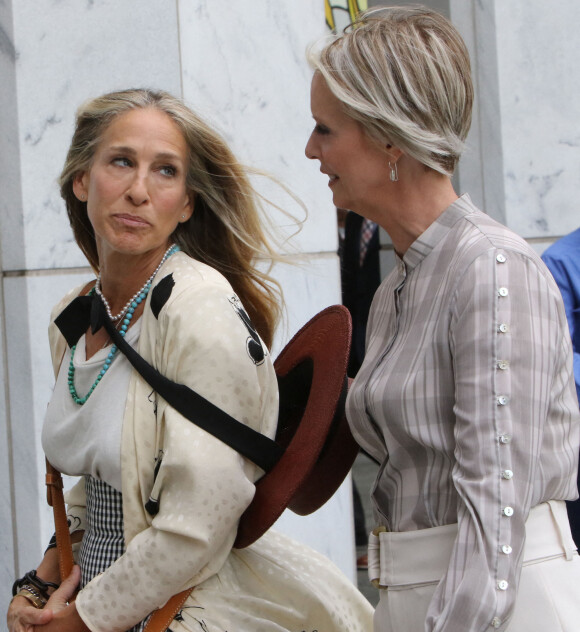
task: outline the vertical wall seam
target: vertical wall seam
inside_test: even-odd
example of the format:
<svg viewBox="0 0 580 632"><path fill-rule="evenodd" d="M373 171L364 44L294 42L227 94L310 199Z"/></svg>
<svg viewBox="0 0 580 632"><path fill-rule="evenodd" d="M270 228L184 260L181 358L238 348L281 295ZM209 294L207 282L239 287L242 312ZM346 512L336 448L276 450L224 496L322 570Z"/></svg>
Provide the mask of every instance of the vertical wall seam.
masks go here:
<svg viewBox="0 0 580 632"><path fill-rule="evenodd" d="M181 35L181 25L179 5L179 0L177 0L175 5L176 9L177 37L178 53L179 78L181 98L184 98L183 70L182 56Z"/></svg>
<svg viewBox="0 0 580 632"><path fill-rule="evenodd" d="M503 140L500 83L500 73L496 1L485 4L485 10L489 12L493 42L489 37L485 38L487 55L488 69L477 58L478 78L478 89L481 88L482 73L489 72L489 67L493 66L494 76L488 76L488 80L485 86L487 109L480 112L479 121L481 137L481 156L484 204L484 210L490 213L503 224L507 225L507 212L505 190ZM478 58L483 45L482 20L478 20L478 10L476 5L473 15L474 21L474 34ZM488 134L484 135L484 115L490 115L492 108L495 118L492 125L487 125L488 132L492 132L493 151L489 150L490 139ZM490 192L494 199L489 199ZM480 97L480 103L485 102ZM479 11L484 11L482 6Z"/></svg>
<svg viewBox="0 0 580 632"><path fill-rule="evenodd" d="M6 539L12 542L12 552L13 576L18 576L20 561L17 530L15 474L14 461L12 420L10 394L10 377L7 350L7 316L5 306L4 264L3 240L0 240L0 308L0 349L2 353L2 364L4 408L5 422L4 437L6 441L6 465L8 477L10 512L10 534ZM15 120L10 122L18 128L18 95L16 77L16 65L18 54L16 46L13 1L3 5L3 12L0 21L0 27L3 27L1 53L5 55L0 71L4 79L3 86L7 89L2 100L4 122L2 127L8 125L8 117L14 116ZM18 172L18 184L21 193L22 182L20 177L21 167L19 146L17 152L11 151L12 169ZM0 180L4 184L16 174L9 169L4 168L8 166L5 160L0 160L3 175ZM2 230L6 230L5 204L0 205L5 222L0 222ZM5 202L10 193L2 186ZM11 89L7 87L9 83L13 84Z"/></svg>
<svg viewBox="0 0 580 632"><path fill-rule="evenodd" d="M0 312L2 316L2 329L1 333L3 354L2 352L2 368L4 377L3 386L5 406L6 436L7 460L9 490L11 510L11 535L13 551L14 576L18 576L19 562L17 532L16 509L13 445L13 437L11 420L10 393L9 383L10 379L8 368L6 315L4 295L4 286L3 279L0 278ZM1 259L1 249L0 251L0 261Z"/></svg>

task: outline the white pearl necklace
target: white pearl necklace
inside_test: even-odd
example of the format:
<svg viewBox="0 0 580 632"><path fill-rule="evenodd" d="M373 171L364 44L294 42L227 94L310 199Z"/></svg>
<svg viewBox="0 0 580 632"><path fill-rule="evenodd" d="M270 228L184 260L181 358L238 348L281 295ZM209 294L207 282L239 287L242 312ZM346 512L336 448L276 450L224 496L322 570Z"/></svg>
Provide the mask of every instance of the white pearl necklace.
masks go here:
<svg viewBox="0 0 580 632"><path fill-rule="evenodd" d="M95 287L95 292L101 299L105 307L107 314L111 321L115 322L121 319L140 295L152 282L158 272L168 257L180 248L174 244L167 249L158 265L152 274L142 287L133 295L122 309L117 315L112 315L110 306L101 289L101 274L99 271Z"/></svg>

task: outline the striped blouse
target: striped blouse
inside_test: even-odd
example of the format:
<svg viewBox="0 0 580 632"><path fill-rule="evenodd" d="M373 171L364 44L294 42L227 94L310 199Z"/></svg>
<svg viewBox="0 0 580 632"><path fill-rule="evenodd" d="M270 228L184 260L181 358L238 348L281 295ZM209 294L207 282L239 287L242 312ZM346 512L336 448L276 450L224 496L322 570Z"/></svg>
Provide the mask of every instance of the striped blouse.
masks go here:
<svg viewBox="0 0 580 632"><path fill-rule="evenodd" d="M425 629L430 632L487 630L495 617L505 623L514 608L522 559L526 519L531 508L546 500L577 498L576 481L580 435L580 418L573 379L571 345L560 293L545 265L525 241L474 207L468 196L460 197L415 241L377 291L369 318L365 360L352 386L347 403L348 416L358 443L381 464L372 494L375 520L393 531L416 530L458 522L459 531L448 569L431 601Z"/></svg>

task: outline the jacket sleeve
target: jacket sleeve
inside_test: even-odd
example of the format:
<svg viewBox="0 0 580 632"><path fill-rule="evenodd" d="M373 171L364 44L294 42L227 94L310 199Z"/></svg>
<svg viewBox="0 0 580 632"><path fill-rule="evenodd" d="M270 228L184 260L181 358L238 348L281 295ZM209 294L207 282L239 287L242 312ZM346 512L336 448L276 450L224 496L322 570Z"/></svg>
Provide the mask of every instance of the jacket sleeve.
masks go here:
<svg viewBox="0 0 580 632"><path fill-rule="evenodd" d="M564 498L570 493L572 448L567 438L570 430L570 368L566 353L569 346L564 316L557 290L546 271L531 257L514 252L496 249L479 256L467 269L458 284L450 320L450 341L455 377L455 465L452 478L460 500L458 507L458 534L447 571L438 586L428 612L426 628L429 632L481 632L492 629L505 630L516 603L525 539L525 523L531 508L543 500L533 483L541 479L552 481L546 491L550 498ZM547 458L540 449L549 433L553 450Z"/></svg>
<svg viewBox="0 0 580 632"><path fill-rule="evenodd" d="M103 573L91 581L77 596L77 609L89 628L96 632L122 632L143 619L154 609L163 605L173 594L202 582L219 571L231 550L240 516L252 500L255 491L254 482L261 472L223 442L201 430L160 399L157 410L163 455L155 483L155 494L159 499L159 511L148 528L137 534L128 545L124 554ZM257 364L248 352L248 339L252 337L231 299L233 295L222 288L205 286L201 292L187 290L172 298L159 315L159 330L163 333L156 342L156 364L159 371L174 381L186 384L240 421L270 436L274 435L277 416L277 383L268 351L261 342L264 355Z"/></svg>

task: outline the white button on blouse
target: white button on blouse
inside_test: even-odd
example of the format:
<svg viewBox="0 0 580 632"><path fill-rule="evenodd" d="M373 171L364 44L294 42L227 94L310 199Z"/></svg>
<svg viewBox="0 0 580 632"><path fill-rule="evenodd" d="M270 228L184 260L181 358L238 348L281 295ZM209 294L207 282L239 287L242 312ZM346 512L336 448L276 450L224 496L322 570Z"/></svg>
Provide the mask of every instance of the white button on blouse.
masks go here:
<svg viewBox="0 0 580 632"><path fill-rule="evenodd" d="M503 510L503 514L508 517L514 516L513 515L514 511L512 507L508 506L506 506Z"/></svg>
<svg viewBox="0 0 580 632"><path fill-rule="evenodd" d="M501 287L500 289L499 287L498 293L500 297L504 297L508 296L509 292L507 288L505 287Z"/></svg>

